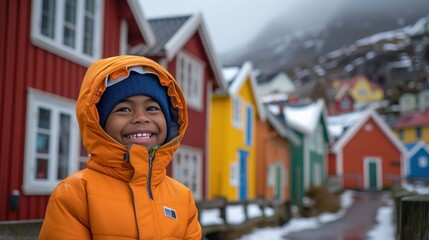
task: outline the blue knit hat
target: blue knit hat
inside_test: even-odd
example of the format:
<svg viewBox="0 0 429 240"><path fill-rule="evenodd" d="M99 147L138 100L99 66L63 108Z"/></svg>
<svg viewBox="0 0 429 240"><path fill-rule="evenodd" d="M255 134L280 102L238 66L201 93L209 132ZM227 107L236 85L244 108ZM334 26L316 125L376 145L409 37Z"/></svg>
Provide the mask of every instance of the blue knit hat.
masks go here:
<svg viewBox="0 0 429 240"><path fill-rule="evenodd" d="M156 101L160 106L166 120L167 126L167 136L169 136L169 132L171 121L170 109L171 103L167 93L166 87L162 86L157 75L150 73L141 74L134 71L130 71L129 76L119 82L107 87L96 106L99 114L99 119L100 125L104 128L108 117L113 108L121 101L126 98L137 95L145 95Z"/></svg>

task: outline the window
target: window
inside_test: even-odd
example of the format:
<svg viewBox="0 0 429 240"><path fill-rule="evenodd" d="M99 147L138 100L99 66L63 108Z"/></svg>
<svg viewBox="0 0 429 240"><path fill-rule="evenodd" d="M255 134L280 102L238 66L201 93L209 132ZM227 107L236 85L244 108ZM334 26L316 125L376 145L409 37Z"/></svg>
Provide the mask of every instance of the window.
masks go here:
<svg viewBox="0 0 429 240"><path fill-rule="evenodd" d="M360 96L366 96L367 94L367 92L365 88L364 87L360 87L362 88L359 88L358 93Z"/></svg>
<svg viewBox="0 0 429 240"><path fill-rule="evenodd" d="M103 26L102 21L102 0L33 0L31 35L32 41L35 45L78 63L87 66L92 62L100 58L102 49L102 31Z"/></svg>
<svg viewBox="0 0 429 240"><path fill-rule="evenodd" d="M197 200L202 199L202 177L201 173L202 167L203 155L202 150L189 147L182 145L175 153L172 166L173 172L173 177L185 185L192 191L193 197Z"/></svg>
<svg viewBox="0 0 429 240"><path fill-rule="evenodd" d="M240 129L242 128L242 101L239 97L235 96L233 98L232 108L233 106L232 113L233 126Z"/></svg>
<svg viewBox="0 0 429 240"><path fill-rule="evenodd" d="M422 131L421 127L416 127L416 133L415 131L416 137L417 139L421 139L422 137Z"/></svg>
<svg viewBox="0 0 429 240"><path fill-rule="evenodd" d="M428 165L428 161L427 157L423 156L420 156L418 160L418 166L421 168L426 168Z"/></svg>
<svg viewBox="0 0 429 240"><path fill-rule="evenodd" d="M340 104L340 108L343 110L349 110L350 108L350 100L346 98L345 98L341 100Z"/></svg>
<svg viewBox="0 0 429 240"><path fill-rule="evenodd" d="M245 142L247 146L251 146L253 141L252 142L253 136L253 109L251 105L247 105L246 108L246 125L245 138Z"/></svg>
<svg viewBox="0 0 429 240"><path fill-rule="evenodd" d="M184 52L180 52L177 57L176 62L176 78L186 98L188 106L189 107L199 111L203 111L203 107L204 75L204 64L200 61L194 57Z"/></svg>
<svg viewBox="0 0 429 240"><path fill-rule="evenodd" d="M74 101L38 91L30 88L27 99L26 143L25 147L24 184L23 189L25 194L44 195L49 195L57 184L64 178L77 170L85 167L87 153L82 147L79 135L78 123L75 120L75 105Z"/></svg>

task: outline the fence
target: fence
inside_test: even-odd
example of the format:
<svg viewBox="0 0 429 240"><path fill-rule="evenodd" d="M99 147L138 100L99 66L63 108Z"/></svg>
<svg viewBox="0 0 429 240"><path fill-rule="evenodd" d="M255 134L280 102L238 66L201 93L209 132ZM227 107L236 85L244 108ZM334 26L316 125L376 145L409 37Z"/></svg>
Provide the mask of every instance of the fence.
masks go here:
<svg viewBox="0 0 429 240"><path fill-rule="evenodd" d="M281 225L290 219L289 204L288 202L273 201L262 199L258 199L246 201L238 201L232 202L228 201L224 198L218 198L213 200L197 202L197 206L199 210L199 216L203 231L203 239L209 239L211 240L220 239L224 240L235 239L244 234L248 233L254 228L260 227L275 226Z"/></svg>
<svg viewBox="0 0 429 240"><path fill-rule="evenodd" d="M29 220L27 221L10 221L0 222L0 240L7 239L18 239L33 240L37 240L40 229L42 224L42 220Z"/></svg>
<svg viewBox="0 0 429 240"><path fill-rule="evenodd" d="M393 186L392 189L392 198L394 202L396 229L396 235L398 240L418 239L425 240L429 239L429 195L420 195L416 192L406 190L399 186Z"/></svg>

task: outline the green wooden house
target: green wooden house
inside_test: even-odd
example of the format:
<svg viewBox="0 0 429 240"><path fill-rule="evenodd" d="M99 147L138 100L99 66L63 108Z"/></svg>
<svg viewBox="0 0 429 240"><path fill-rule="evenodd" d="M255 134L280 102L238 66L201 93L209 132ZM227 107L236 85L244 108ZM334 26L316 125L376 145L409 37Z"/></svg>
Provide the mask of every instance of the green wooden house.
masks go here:
<svg viewBox="0 0 429 240"><path fill-rule="evenodd" d="M327 127L326 116L326 110L324 100L320 99L315 102L305 104L285 105L283 112L287 126L293 130L299 138L301 144L298 145L290 144L291 156L290 176L291 184L291 202L296 205L300 206L307 190L312 186L323 186L327 177L327 167L328 149L330 138Z"/></svg>

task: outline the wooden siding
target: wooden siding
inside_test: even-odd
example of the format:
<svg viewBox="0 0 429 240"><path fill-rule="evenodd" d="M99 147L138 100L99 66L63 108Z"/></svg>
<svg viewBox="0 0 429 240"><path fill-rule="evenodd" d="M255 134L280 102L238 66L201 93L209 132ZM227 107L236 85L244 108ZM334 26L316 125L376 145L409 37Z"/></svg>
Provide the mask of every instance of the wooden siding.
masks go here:
<svg viewBox="0 0 429 240"><path fill-rule="evenodd" d="M280 137L276 131L265 121L260 121L259 118L256 122L256 143L255 178L258 181L255 181L255 196L259 197L263 197L267 199L275 199L275 190L273 186L269 186L267 179L268 179L268 171L270 164L280 161L285 169L287 175L290 175L290 170L289 166L290 162L290 157L288 142L286 139ZM288 178L282 187L283 196L277 200L289 201L290 191L290 182Z"/></svg>
<svg viewBox="0 0 429 240"><path fill-rule="evenodd" d="M378 126L373 119L369 119L344 148L343 151L343 159L344 176L350 176L344 179L344 187L360 188L364 186L363 180L364 176L363 162L365 157L380 157L382 161L382 166L381 164L383 178L382 185L384 186L392 184L392 180L387 176L395 176L400 177L401 171L401 167L400 163L401 157L401 153L397 148ZM372 124L372 131L365 131L364 129L366 124Z"/></svg>
<svg viewBox="0 0 429 240"><path fill-rule="evenodd" d="M185 135L182 141L182 144L201 149L203 158L202 159L201 169L203 182L202 185L202 195L204 199L207 195L207 156L208 138L207 133L208 125L207 115L208 117L207 108L207 99L208 91L212 89L207 89L208 83L216 84L215 81L213 71L210 67L209 60L199 34L196 32L183 47L182 49L197 58L204 63L204 77L202 91L203 108L201 112L188 107L188 127ZM168 64L167 70L176 78L176 57L174 57ZM172 170L170 164L166 172L171 175Z"/></svg>
<svg viewBox="0 0 429 240"><path fill-rule="evenodd" d="M86 67L79 65L32 45L30 39L31 11L32 0L15 1L9 0L0 0L0 50L2 54L0 60L0 72L1 76L0 95L1 106L0 129L1 136L0 155L0 221L34 219L43 219L49 196L26 196L21 193L20 204L18 210L9 210L9 196L12 190L17 189L21 191L23 180L23 171L25 143L25 129L27 89L32 88L51 93L71 99L77 99L82 79L86 71ZM119 54L119 12L115 10L118 4L123 3L116 0L105 0L105 14L104 19L106 28L104 30L103 57L112 56Z"/></svg>

